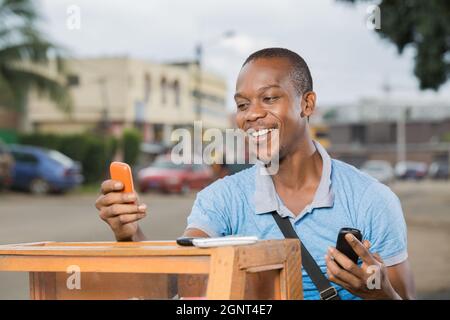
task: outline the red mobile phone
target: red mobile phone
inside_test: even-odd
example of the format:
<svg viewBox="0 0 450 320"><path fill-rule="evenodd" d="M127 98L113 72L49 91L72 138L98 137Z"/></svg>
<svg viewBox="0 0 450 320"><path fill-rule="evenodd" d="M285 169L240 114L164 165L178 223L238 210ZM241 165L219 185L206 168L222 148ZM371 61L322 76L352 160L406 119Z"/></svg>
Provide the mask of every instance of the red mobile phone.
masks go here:
<svg viewBox="0 0 450 320"><path fill-rule="evenodd" d="M128 164L121 162L112 162L110 166L110 175L112 180L117 180L122 182L124 186L123 192L127 193L134 192L134 188L131 168Z"/></svg>

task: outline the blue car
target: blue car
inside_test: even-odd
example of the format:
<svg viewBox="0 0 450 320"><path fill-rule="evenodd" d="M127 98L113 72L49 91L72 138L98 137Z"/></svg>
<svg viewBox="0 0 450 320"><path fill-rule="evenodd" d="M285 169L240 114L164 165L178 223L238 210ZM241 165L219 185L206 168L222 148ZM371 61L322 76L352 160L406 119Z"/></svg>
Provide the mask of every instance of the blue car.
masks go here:
<svg viewBox="0 0 450 320"><path fill-rule="evenodd" d="M81 184L83 180L81 172L81 168L79 164L68 157L57 151L31 146L15 145L11 145L10 149L15 161L13 172L13 177L12 188L28 190L34 194L45 194L51 192L56 192L63 193Z"/></svg>

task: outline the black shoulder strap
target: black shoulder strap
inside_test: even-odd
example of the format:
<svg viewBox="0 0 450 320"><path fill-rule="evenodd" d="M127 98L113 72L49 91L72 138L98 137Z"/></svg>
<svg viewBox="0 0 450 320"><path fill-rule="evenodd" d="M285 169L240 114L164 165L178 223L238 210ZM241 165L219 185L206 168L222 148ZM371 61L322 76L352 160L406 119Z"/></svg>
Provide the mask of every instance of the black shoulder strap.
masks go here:
<svg viewBox="0 0 450 320"><path fill-rule="evenodd" d="M318 290L320 294L321 300L341 300L335 288L331 285L329 281L322 273L319 267L309 252L300 240L301 245L301 256L302 264L307 273ZM295 231L293 227L288 218L282 218L276 211L272 211L271 213L278 226L286 239L300 239L298 235Z"/></svg>

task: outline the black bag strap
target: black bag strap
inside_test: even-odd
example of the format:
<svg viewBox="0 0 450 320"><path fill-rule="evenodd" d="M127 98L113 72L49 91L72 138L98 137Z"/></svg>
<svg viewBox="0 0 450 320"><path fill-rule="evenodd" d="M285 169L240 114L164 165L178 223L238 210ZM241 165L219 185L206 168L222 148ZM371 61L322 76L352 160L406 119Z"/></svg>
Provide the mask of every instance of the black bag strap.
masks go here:
<svg viewBox="0 0 450 320"><path fill-rule="evenodd" d="M339 294L336 290L330 283L328 279L322 274L321 270L317 264L314 259L301 241L300 240L301 248L301 256L302 264L307 273L318 290L320 294L321 300L340 300ZM286 239L300 239L288 218L283 218L279 215L277 211L272 211L271 213L278 226Z"/></svg>

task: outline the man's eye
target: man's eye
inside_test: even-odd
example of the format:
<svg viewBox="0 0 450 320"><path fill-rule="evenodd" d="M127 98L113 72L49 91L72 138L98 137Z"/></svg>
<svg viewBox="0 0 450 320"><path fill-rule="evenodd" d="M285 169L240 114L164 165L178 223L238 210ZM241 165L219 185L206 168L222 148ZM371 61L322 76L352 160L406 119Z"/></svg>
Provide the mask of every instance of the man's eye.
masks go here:
<svg viewBox="0 0 450 320"><path fill-rule="evenodd" d="M262 100L264 100L264 102L266 102L270 103L275 101L280 97L272 96L270 97L266 97Z"/></svg>
<svg viewBox="0 0 450 320"><path fill-rule="evenodd" d="M238 103L237 106L238 109L243 109L249 104L247 103Z"/></svg>

